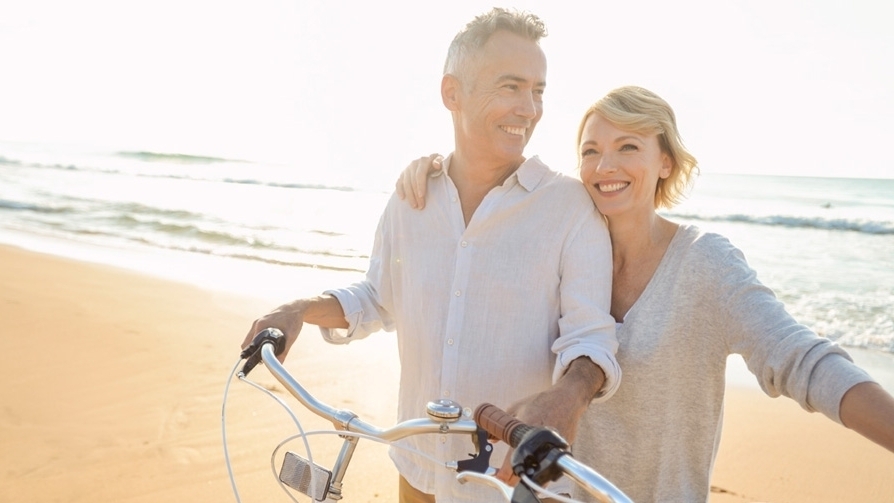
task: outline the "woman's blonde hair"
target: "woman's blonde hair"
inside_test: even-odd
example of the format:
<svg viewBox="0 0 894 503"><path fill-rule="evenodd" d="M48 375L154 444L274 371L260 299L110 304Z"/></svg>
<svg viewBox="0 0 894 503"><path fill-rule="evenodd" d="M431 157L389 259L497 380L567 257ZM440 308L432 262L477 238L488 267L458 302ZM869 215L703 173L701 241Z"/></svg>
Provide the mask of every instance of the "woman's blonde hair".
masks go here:
<svg viewBox="0 0 894 503"><path fill-rule="evenodd" d="M698 173L697 160L684 146L676 124L675 114L669 104L653 92L637 86L624 86L611 91L587 110L579 126L577 142L580 145L586 120L593 114L598 114L619 128L632 132L646 135L657 134L661 150L672 159L672 170L667 178L658 180L655 196L655 208L670 208L682 201Z"/></svg>

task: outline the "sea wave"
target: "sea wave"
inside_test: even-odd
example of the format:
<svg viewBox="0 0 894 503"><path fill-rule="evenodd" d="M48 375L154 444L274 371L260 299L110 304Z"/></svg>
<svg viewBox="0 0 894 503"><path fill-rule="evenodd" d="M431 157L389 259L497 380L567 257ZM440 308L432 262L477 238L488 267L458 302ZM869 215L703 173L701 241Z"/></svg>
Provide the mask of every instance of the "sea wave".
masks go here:
<svg viewBox="0 0 894 503"><path fill-rule="evenodd" d="M839 231L849 231L879 235L894 235L894 221L879 221L863 219L829 218L817 216L762 215L734 214L711 215L683 212L668 212L668 216L686 220L720 222L731 222L770 226L775 226L795 228L804 228Z"/></svg>
<svg viewBox="0 0 894 503"><path fill-rule="evenodd" d="M75 170L79 168L73 164L57 163L43 163L26 161L0 156L0 165L15 167L38 168L68 170Z"/></svg>
<svg viewBox="0 0 894 503"><path fill-rule="evenodd" d="M0 199L0 210L29 211L41 213L64 213L71 212L71 208L63 207L50 207L43 205L20 201L15 201Z"/></svg>
<svg viewBox="0 0 894 503"><path fill-rule="evenodd" d="M233 163L248 163L249 161L208 156L174 153L163 153L147 151L120 151L115 153L116 156L137 159L148 162L165 162L188 163L198 163L202 164L228 162Z"/></svg>
<svg viewBox="0 0 894 503"><path fill-rule="evenodd" d="M181 243L163 243L146 236L133 236L127 240L143 245L173 251L203 254L218 257L252 261L273 265L284 266L303 267L336 271L355 272L363 273L367 270L363 264L369 260L362 257L347 257L360 259L355 261L343 260L346 256L342 254L320 251L303 251L295 249L287 250L283 253L269 254L250 252L238 247L228 247L193 245L185 245ZM354 266L350 265L355 262L359 265ZM269 247L267 251L274 250Z"/></svg>
<svg viewBox="0 0 894 503"><path fill-rule="evenodd" d="M272 187L292 189L303 189L326 190L330 190L348 192L356 192L357 188L346 186L335 186L322 184L302 183L289 183L250 179L239 179L226 178L219 180L207 180L210 181L220 181L228 183L255 185L260 185Z"/></svg>
<svg viewBox="0 0 894 503"><path fill-rule="evenodd" d="M250 177L231 177L231 170L207 170L208 165L215 164L233 163L251 165L251 161L181 154L171 154L147 152L117 152L117 156L125 158L133 158L143 162L151 163L148 170L135 170L131 167L117 166L102 166L85 162L77 163L54 163L26 161L0 156L0 165L38 169L92 172L104 174L133 176L143 178L199 181L262 186L291 189L331 190L346 192L357 192L357 188L349 186L320 183L286 182L270 178ZM191 164L204 169L190 171L183 169L183 164ZM162 163L174 165L169 172L159 168ZM370 191L365 187L362 191Z"/></svg>
<svg viewBox="0 0 894 503"><path fill-rule="evenodd" d="M3 156L0 156L0 165L16 166L20 166L22 165L21 161L14 159L10 159Z"/></svg>

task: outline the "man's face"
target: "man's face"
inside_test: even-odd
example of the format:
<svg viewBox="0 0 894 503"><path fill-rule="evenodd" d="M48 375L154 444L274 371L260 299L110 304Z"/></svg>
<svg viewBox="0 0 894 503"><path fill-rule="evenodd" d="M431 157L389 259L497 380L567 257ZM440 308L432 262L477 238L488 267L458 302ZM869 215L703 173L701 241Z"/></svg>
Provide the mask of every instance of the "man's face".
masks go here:
<svg viewBox="0 0 894 503"><path fill-rule="evenodd" d="M506 31L497 31L488 41L478 54L467 64L463 82L458 93L456 114L457 120L457 148L467 152L472 157L487 163L505 164L518 163L523 157L523 151L542 115L542 101L546 76L546 58L539 46L534 42Z"/></svg>

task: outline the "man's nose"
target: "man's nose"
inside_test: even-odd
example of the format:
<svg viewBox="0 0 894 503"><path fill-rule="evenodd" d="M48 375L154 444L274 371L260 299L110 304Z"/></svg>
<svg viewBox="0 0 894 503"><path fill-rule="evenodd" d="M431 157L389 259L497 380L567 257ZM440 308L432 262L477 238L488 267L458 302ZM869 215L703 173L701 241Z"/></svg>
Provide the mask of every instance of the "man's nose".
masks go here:
<svg viewBox="0 0 894 503"><path fill-rule="evenodd" d="M532 118L536 117L542 108L542 104L533 93L522 93L518 101L515 112L520 116L527 118Z"/></svg>

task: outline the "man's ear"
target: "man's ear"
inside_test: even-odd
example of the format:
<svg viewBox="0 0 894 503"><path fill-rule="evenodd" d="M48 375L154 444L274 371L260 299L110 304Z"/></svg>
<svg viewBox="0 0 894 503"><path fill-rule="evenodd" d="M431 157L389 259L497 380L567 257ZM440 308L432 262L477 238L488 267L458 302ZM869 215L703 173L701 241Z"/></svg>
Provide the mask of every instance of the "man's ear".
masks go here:
<svg viewBox="0 0 894 503"><path fill-rule="evenodd" d="M458 111L461 87L461 83L457 77L451 74L446 74L442 77L441 90L442 102L447 109L451 111Z"/></svg>

